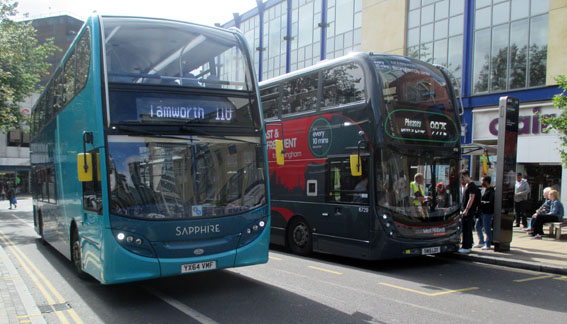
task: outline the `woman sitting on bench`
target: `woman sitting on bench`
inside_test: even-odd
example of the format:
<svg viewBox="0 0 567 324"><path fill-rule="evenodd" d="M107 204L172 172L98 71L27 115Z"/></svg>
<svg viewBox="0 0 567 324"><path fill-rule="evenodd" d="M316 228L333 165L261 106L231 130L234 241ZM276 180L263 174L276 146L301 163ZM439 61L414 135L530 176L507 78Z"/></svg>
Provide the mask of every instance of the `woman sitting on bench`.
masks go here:
<svg viewBox="0 0 567 324"><path fill-rule="evenodd" d="M534 236L533 239L541 239L543 234L543 224L550 222L562 222L564 215L564 208L562 204L559 200L559 192L556 190L551 190L549 193L549 197L551 200L551 207L550 212L546 214L538 215L535 221L533 231L531 235Z"/></svg>

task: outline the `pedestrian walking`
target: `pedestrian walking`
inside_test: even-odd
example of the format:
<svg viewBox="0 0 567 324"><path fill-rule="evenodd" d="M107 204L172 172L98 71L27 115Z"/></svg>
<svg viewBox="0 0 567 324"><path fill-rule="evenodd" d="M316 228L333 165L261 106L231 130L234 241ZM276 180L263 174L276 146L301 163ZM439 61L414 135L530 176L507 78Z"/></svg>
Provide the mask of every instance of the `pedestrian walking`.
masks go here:
<svg viewBox="0 0 567 324"><path fill-rule="evenodd" d="M523 178L522 173L518 172L516 177L515 190L514 204L515 212L515 227L520 227L520 222L523 228L527 228L528 224L527 225L528 210L527 212L529 202L528 197L530 192L530 188L527 180Z"/></svg>
<svg viewBox="0 0 567 324"><path fill-rule="evenodd" d="M7 193L6 191L7 198L9 201L10 205L9 209L13 209L12 206L14 206L14 209L17 208L17 202L16 191L14 187L9 183L8 186Z"/></svg>
<svg viewBox="0 0 567 324"><path fill-rule="evenodd" d="M1 180L0 183L0 200L5 200L6 198L6 189L3 182Z"/></svg>

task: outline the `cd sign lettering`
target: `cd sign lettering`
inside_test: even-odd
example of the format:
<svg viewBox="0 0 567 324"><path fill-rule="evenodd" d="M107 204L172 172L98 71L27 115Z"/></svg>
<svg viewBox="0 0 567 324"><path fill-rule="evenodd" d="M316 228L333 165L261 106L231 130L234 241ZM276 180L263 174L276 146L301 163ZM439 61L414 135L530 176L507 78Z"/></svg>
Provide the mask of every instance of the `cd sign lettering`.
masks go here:
<svg viewBox="0 0 567 324"><path fill-rule="evenodd" d="M387 117L385 123L385 130L388 136L394 139L405 141L421 141L437 143L455 143L458 139L458 130L455 122L447 116L441 113L427 112L417 110L405 109L401 109L391 112Z"/></svg>

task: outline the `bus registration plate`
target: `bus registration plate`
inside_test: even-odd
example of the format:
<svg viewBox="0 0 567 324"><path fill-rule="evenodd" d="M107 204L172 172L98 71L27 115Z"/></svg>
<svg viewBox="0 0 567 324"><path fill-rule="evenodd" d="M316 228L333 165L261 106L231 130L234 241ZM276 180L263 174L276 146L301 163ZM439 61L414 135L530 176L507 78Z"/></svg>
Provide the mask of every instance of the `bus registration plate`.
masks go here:
<svg viewBox="0 0 567 324"><path fill-rule="evenodd" d="M187 273L200 271L217 269L216 268L216 261L209 261L205 262L202 262L190 264L185 264L181 265L181 273Z"/></svg>
<svg viewBox="0 0 567 324"><path fill-rule="evenodd" d="M431 247L427 248L423 248L422 251L422 255L436 254L441 252L441 248L439 247Z"/></svg>

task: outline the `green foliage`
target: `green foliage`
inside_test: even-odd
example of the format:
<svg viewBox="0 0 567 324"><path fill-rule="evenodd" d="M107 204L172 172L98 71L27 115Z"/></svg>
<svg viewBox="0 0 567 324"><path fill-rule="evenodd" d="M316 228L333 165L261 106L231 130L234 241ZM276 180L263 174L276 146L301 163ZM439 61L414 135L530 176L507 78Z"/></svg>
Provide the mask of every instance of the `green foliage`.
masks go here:
<svg viewBox="0 0 567 324"><path fill-rule="evenodd" d="M18 3L11 0L0 0L0 132L6 132L12 129L19 128L28 121L20 113L18 104L33 93L39 90L39 83L41 76L47 74L49 65L45 60L54 53L56 49L52 39L40 44L35 37L37 31L32 27L31 22L15 22L9 18L17 15L17 7Z"/></svg>
<svg viewBox="0 0 567 324"><path fill-rule="evenodd" d="M560 147L560 151L562 159L563 165L567 167L567 76L563 75L559 75L556 79L559 88L563 89L562 93L554 96L553 101L554 106L560 110L560 115L556 117L550 116L544 116L541 120L543 125L547 125L547 129L554 129L559 133L561 142Z"/></svg>

